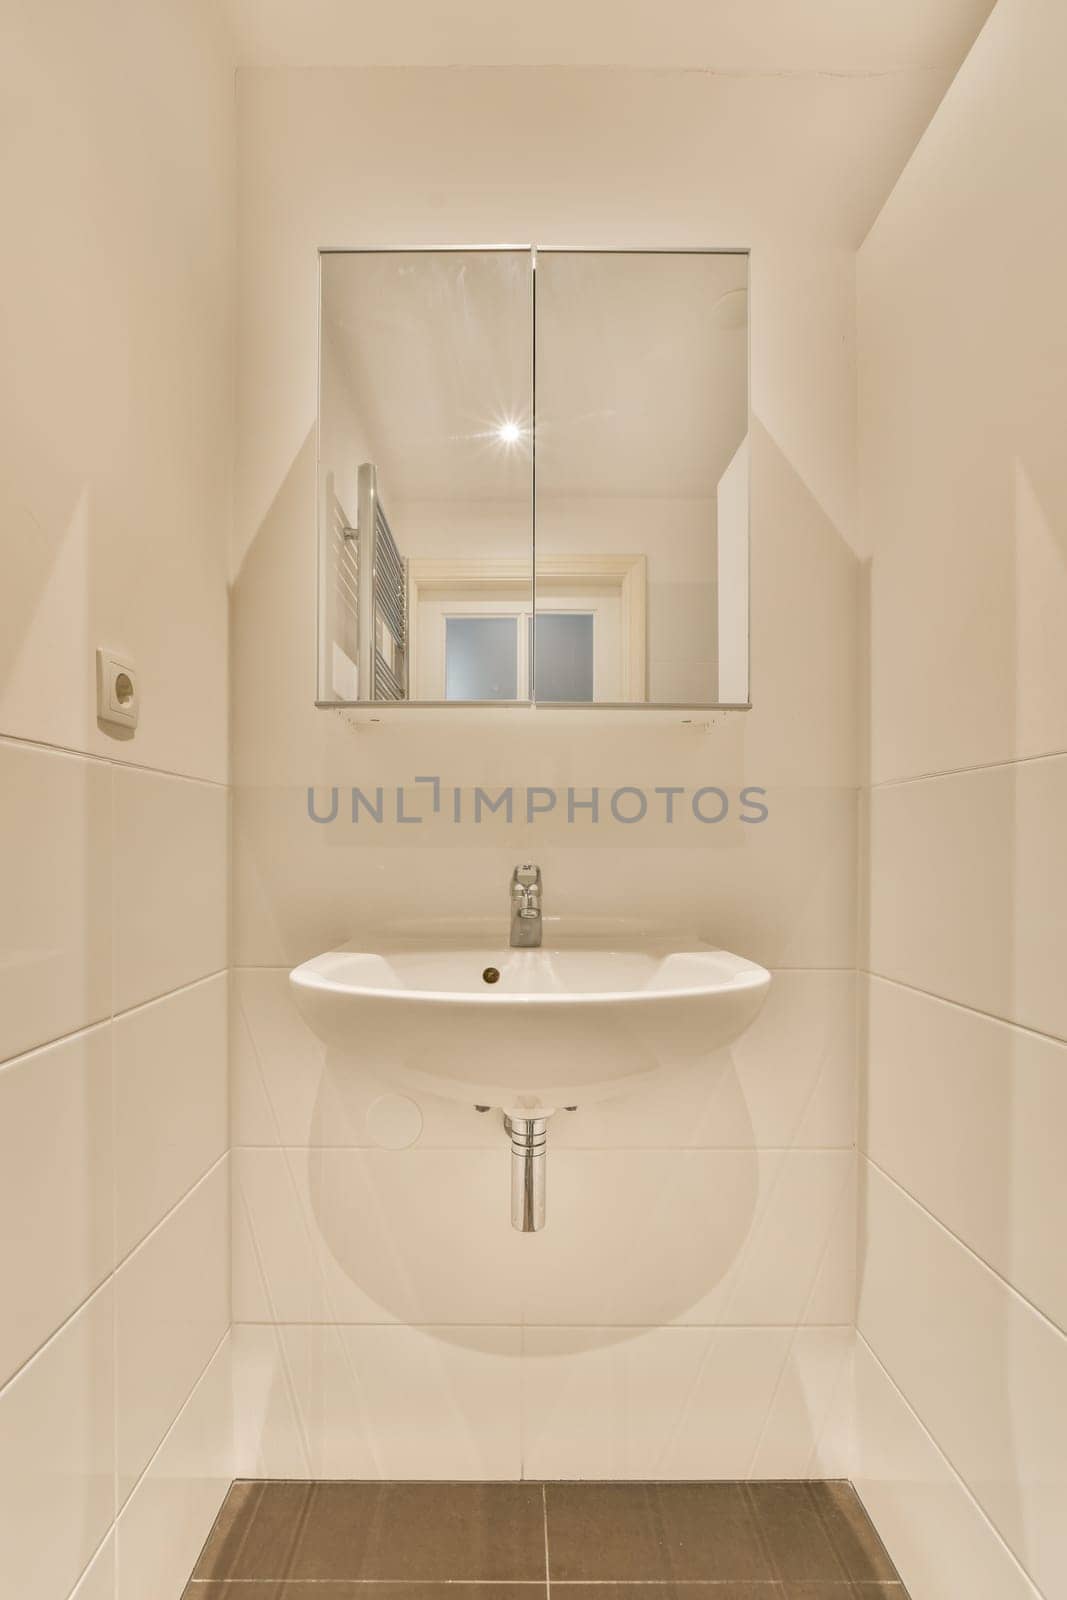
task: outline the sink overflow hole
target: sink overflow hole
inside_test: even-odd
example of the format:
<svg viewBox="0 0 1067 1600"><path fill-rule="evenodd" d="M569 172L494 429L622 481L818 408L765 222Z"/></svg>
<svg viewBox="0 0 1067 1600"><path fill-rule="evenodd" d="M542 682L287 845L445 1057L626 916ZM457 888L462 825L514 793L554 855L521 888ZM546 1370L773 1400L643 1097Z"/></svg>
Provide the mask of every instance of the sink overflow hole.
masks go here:
<svg viewBox="0 0 1067 1600"><path fill-rule="evenodd" d="M491 966L483 970L482 976L484 981L488 984L494 984L499 980L500 976L499 969Z"/></svg>

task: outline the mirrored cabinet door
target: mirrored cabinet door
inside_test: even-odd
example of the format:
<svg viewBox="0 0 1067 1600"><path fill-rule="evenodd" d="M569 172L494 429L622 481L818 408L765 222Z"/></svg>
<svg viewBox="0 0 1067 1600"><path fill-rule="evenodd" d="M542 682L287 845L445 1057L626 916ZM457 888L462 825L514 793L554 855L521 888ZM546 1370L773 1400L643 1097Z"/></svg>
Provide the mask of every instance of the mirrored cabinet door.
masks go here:
<svg viewBox="0 0 1067 1600"><path fill-rule="evenodd" d="M535 601L538 680L542 650L554 657L558 625L586 616L591 625L591 700L599 703L710 704L748 701L748 415L747 256L739 253L539 251L537 256L536 405L537 436Z"/></svg>
<svg viewBox="0 0 1067 1600"><path fill-rule="evenodd" d="M748 259L745 253L525 250L331 252L322 256L319 440L319 703L537 704L557 707L746 705L749 698Z"/></svg>
<svg viewBox="0 0 1067 1600"><path fill-rule="evenodd" d="M329 702L502 702L528 699L528 640L520 620L532 613L533 263L529 251L332 252L321 257L319 451L319 701Z"/></svg>

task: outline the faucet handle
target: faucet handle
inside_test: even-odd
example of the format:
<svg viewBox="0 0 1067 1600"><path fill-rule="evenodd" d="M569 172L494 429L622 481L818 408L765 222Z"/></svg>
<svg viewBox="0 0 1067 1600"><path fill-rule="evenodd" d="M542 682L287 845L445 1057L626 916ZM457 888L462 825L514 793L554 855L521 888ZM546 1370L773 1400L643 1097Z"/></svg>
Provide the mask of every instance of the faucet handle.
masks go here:
<svg viewBox="0 0 1067 1600"><path fill-rule="evenodd" d="M536 948L541 946L542 890L542 879L540 869L536 864L524 863L516 866L513 871L510 888L511 912L511 946L519 948Z"/></svg>
<svg viewBox="0 0 1067 1600"><path fill-rule="evenodd" d="M541 911L542 881L540 868L534 864L520 864L514 869L511 882L511 899L520 919L539 919Z"/></svg>

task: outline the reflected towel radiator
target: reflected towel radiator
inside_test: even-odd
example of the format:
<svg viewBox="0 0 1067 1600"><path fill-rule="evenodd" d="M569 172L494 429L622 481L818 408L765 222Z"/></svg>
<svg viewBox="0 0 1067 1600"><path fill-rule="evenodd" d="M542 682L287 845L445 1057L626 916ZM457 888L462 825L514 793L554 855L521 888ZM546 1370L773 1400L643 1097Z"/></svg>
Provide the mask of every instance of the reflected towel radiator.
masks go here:
<svg viewBox="0 0 1067 1600"><path fill-rule="evenodd" d="M376 467L366 462L358 468L357 493L357 527L345 529L346 537L355 540L357 553L358 610L358 691L360 700L397 701L408 699L407 592L406 569L378 493Z"/></svg>

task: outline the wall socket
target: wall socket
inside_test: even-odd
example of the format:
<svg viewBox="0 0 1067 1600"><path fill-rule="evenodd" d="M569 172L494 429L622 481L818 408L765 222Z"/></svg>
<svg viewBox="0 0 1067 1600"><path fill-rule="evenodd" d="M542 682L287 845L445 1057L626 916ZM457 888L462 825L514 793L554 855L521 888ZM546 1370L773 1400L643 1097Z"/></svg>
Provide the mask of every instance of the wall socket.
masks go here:
<svg viewBox="0 0 1067 1600"><path fill-rule="evenodd" d="M100 720L131 728L138 726L139 698L135 668L133 663L99 647L96 652L97 668L97 694L98 716Z"/></svg>

